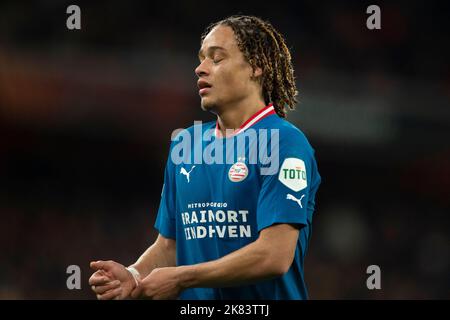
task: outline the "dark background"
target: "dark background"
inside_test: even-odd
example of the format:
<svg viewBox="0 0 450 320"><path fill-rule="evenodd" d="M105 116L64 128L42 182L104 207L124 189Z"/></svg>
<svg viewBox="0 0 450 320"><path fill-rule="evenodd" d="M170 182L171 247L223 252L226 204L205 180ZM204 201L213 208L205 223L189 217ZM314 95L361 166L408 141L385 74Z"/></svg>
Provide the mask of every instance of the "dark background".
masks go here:
<svg viewBox="0 0 450 320"><path fill-rule="evenodd" d="M87 282L90 275L89 260L112 259L127 265L135 261L157 236L153 227L158 206L171 132L177 128L191 126L194 120L212 120L214 116L200 111L195 72L201 32L210 23L232 14L253 14L268 20L285 35L293 56L300 95L300 105L287 118L305 132L314 148L323 182L318 192L313 234L306 260L305 271L311 299L450 299L450 265L450 109L449 26L450 6L449 2L413 1L242 1L238 2L176 1L167 0L158 2L104 1L1 1L0 10L0 299L94 299ZM80 5L82 14L82 30L70 32L66 27L66 7L71 4ZM82 269L82 290L67 290L66 285L66 267L75 264ZM368 290L366 286L366 268L373 263L381 267L381 290ZM372 3L381 7L381 30L368 30L366 9Z"/></svg>

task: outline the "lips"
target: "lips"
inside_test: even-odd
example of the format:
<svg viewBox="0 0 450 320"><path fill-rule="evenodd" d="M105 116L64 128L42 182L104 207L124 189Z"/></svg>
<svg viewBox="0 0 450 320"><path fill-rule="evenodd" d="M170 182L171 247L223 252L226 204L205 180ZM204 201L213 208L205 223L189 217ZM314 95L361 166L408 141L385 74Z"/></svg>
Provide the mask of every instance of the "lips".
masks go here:
<svg viewBox="0 0 450 320"><path fill-rule="evenodd" d="M197 85L199 89L199 94L202 95L208 93L210 89L212 86L211 84L204 80L200 80L202 79L198 80Z"/></svg>

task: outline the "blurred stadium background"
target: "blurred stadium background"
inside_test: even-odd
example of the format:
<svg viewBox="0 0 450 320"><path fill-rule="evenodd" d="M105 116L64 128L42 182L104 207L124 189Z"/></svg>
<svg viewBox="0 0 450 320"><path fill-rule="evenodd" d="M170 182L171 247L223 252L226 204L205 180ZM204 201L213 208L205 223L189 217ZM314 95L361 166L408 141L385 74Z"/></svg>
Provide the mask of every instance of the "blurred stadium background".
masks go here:
<svg viewBox="0 0 450 320"><path fill-rule="evenodd" d="M194 74L200 35L207 24L232 14L253 14L269 20L284 34L293 54L301 101L297 111L289 114L289 119L306 133L315 149L323 182L318 194L313 236L306 260L306 275L311 299L450 299L450 84L448 19L450 6L448 2L412 1L369 2L365 1L295 1L276 2L246 1L241 3L167 0L158 2L1 1L0 10L0 299L94 299L86 280L90 277L89 262L93 259L113 259L124 264L132 263L156 237L153 225L159 201L165 163L172 129L190 126L194 120L212 120L213 116L200 111ZM82 31L69 31L66 27L66 7L71 4L80 5L82 13ZM82 268L82 290L67 290L66 285L66 267L74 263ZM366 28L366 7L371 4L381 5L382 30L371 31ZM366 288L366 267L373 264L379 265L382 272L382 289L371 291Z"/></svg>

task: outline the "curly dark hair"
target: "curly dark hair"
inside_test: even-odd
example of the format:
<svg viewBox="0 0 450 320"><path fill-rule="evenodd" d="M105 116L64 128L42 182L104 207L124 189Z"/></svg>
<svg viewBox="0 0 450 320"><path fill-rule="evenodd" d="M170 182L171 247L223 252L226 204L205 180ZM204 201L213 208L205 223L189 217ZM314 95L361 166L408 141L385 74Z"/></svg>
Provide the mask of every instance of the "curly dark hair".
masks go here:
<svg viewBox="0 0 450 320"><path fill-rule="evenodd" d="M202 44L207 34L216 26L223 25L231 27L235 34L238 45L246 60L250 64L254 71L258 67L262 69L262 75L261 80L264 98L266 105L272 102L276 112L279 116L285 118L287 109L293 110L297 102L296 97L298 93L296 86L293 67L291 59L291 55L283 37L270 23L254 16L234 15L212 24L207 27L201 37Z"/></svg>

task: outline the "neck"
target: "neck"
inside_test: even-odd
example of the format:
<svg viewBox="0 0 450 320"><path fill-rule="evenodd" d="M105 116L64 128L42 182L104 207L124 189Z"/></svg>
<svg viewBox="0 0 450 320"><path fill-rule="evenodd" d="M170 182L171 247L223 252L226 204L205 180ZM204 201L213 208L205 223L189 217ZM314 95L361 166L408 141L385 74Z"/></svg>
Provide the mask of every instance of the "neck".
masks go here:
<svg viewBox="0 0 450 320"><path fill-rule="evenodd" d="M244 124L249 118L257 112L262 109L266 106L263 100L259 98L255 99L249 98L250 99L245 99L233 105L228 105L224 110L217 114L220 130L223 136L226 136L226 130L236 130Z"/></svg>

